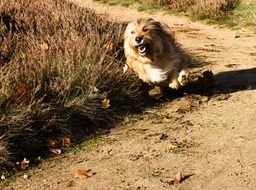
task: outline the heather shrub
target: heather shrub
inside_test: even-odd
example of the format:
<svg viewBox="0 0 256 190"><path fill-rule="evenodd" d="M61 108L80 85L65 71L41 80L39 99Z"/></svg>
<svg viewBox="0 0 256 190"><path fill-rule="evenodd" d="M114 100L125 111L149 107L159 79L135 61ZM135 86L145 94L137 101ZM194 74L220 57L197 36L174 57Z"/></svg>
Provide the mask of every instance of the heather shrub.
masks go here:
<svg viewBox="0 0 256 190"><path fill-rule="evenodd" d="M201 1L197 1L197 3L193 4L190 10L193 16L201 19L210 18L217 19L223 19L227 17L238 5L239 4L239 0L199 0Z"/></svg>
<svg viewBox="0 0 256 190"><path fill-rule="evenodd" d="M124 24L109 21L106 16L98 15L92 11L75 5L67 1L59 0L0 0L0 7L0 139L0 168L2 172L5 168L14 169L14 163L21 160L25 157L29 159L41 155L44 150L49 151L49 141L61 142L62 137L68 137L75 143L80 141L85 136L97 127L102 128L112 126L127 113L136 111L145 96L141 82L130 72L123 74L122 68L123 64L123 51L122 47ZM105 99L111 102L107 106L103 104Z"/></svg>
<svg viewBox="0 0 256 190"><path fill-rule="evenodd" d="M174 11L183 12L196 18L201 19L209 18L216 19L224 19L239 5L240 1L241 0L139 0L139 2L144 3L148 3L154 5L158 5L160 6Z"/></svg>

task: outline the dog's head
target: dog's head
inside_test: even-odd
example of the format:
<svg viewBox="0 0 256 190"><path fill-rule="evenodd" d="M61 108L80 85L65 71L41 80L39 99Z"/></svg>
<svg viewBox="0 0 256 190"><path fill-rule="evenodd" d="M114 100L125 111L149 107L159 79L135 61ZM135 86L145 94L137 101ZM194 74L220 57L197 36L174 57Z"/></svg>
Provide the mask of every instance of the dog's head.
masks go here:
<svg viewBox="0 0 256 190"><path fill-rule="evenodd" d="M156 21L150 18L141 18L134 22L131 22L127 25L124 36L125 40L125 47L126 51L131 51L132 54L134 54L145 57L151 58L155 58L156 56L160 56L165 53L168 49L168 44L170 40L170 35L167 30L166 30L168 26Z"/></svg>

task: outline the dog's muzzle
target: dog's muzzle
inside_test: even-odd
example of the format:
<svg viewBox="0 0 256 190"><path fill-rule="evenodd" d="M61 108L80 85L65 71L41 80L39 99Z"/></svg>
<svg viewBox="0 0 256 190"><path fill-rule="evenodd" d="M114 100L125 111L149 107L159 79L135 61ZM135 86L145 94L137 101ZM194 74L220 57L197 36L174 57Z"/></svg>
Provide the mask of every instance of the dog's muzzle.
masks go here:
<svg viewBox="0 0 256 190"><path fill-rule="evenodd" d="M141 54L145 54L147 50L147 46L143 44L137 46L136 47Z"/></svg>
<svg viewBox="0 0 256 190"><path fill-rule="evenodd" d="M135 45L136 43L135 48L137 49L140 54L146 54L147 52L148 47L144 42L144 41L143 37L139 36L138 36L134 39L135 41Z"/></svg>
<svg viewBox="0 0 256 190"><path fill-rule="evenodd" d="M140 42L142 43L137 43L137 45L135 45L135 47L138 51L140 54L146 54L149 50L149 45L147 44L143 41Z"/></svg>

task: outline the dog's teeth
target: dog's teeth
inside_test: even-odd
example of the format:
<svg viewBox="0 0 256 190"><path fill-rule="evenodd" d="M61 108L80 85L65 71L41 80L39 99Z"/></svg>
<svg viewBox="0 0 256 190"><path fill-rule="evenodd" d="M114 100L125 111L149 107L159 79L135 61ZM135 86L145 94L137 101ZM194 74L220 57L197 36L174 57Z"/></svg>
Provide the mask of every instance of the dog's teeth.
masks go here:
<svg viewBox="0 0 256 190"><path fill-rule="evenodd" d="M146 47L144 46L139 48L140 53L144 53L146 51Z"/></svg>

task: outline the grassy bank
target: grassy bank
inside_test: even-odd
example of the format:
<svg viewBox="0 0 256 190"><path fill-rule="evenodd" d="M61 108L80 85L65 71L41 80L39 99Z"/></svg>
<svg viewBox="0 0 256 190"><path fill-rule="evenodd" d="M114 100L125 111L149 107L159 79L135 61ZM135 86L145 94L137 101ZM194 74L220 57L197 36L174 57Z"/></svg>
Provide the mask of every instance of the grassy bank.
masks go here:
<svg viewBox="0 0 256 190"><path fill-rule="evenodd" d="M108 21L106 17L98 15L91 11L62 0L0 0L0 7L0 171L0 175L9 169L16 169L16 161L21 161L25 158L30 159L40 156L45 152L49 152L49 149L63 146L68 138L68 144L78 142L97 127L111 127L127 113L137 111L137 107L142 104L142 99L145 98L141 82L131 73L122 74L123 58L122 39L124 24Z"/></svg>
<svg viewBox="0 0 256 190"><path fill-rule="evenodd" d="M209 1L203 0L144 0L108 0L95 0L99 2L106 3L111 5L115 5L119 4L123 6L136 8L140 11L158 11L160 10L172 14L187 16L194 20L202 20L209 23L219 24L234 28L240 28L244 27L255 28L256 26L256 1L252 0L211 0Z"/></svg>

